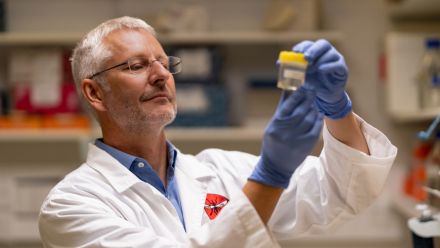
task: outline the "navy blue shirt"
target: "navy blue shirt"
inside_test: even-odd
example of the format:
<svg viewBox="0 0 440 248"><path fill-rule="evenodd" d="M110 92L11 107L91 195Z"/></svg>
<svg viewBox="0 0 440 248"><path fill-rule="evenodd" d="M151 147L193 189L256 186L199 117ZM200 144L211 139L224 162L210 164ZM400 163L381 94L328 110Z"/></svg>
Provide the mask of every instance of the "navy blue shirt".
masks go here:
<svg viewBox="0 0 440 248"><path fill-rule="evenodd" d="M169 142L167 142L168 153L167 160L168 158L167 180L167 187L165 187L156 172L152 168L150 164L144 159L130 155L104 143L102 139L96 139L95 145L108 153L133 173L140 179L156 188L159 191L172 203L175 208L183 226L185 228L184 220L177 183L174 176L175 168L175 163L177 152L174 146Z"/></svg>

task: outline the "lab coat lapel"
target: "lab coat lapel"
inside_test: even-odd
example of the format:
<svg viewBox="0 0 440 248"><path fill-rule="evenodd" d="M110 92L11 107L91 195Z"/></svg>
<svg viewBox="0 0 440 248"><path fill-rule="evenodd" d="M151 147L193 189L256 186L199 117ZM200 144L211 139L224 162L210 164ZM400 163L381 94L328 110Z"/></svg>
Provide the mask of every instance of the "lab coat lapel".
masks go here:
<svg viewBox="0 0 440 248"><path fill-rule="evenodd" d="M197 231L202 226L202 219L204 212L204 206L207 190L208 183L210 178L214 177L214 174L207 168L193 157L179 153L176 162L176 177L179 188L184 218L185 220L186 231L189 232Z"/></svg>
<svg viewBox="0 0 440 248"><path fill-rule="evenodd" d="M103 176L107 179L108 182L119 194L136 184L142 181L139 179L125 167L122 165L114 158L106 152L94 145L90 143L87 158L87 164L91 167L99 172Z"/></svg>

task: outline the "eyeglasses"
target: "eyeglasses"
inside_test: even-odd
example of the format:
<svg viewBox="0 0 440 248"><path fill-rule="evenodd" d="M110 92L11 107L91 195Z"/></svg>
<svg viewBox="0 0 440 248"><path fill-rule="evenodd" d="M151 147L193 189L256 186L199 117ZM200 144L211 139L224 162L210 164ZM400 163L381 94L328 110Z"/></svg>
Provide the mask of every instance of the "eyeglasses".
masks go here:
<svg viewBox="0 0 440 248"><path fill-rule="evenodd" d="M89 77L90 79L115 68L124 66L121 71L126 71L132 74L140 74L144 73L151 67L154 62L158 62L167 70L172 74L176 74L180 72L182 68L181 63L181 59L178 57L171 56L162 57L154 60L149 60L144 57L134 57L127 60L119 64L115 65L96 73Z"/></svg>

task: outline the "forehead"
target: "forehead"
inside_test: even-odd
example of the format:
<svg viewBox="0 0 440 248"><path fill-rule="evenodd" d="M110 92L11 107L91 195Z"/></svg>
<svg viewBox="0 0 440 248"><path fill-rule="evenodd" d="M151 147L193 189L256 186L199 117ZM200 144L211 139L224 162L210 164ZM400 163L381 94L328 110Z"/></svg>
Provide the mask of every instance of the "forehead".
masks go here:
<svg viewBox="0 0 440 248"><path fill-rule="evenodd" d="M111 50L113 54L113 58L117 59L122 57L127 58L134 56L156 56L164 54L164 51L158 40L150 33L148 31L140 29L119 29L121 30L116 30L107 35L104 40L104 44Z"/></svg>

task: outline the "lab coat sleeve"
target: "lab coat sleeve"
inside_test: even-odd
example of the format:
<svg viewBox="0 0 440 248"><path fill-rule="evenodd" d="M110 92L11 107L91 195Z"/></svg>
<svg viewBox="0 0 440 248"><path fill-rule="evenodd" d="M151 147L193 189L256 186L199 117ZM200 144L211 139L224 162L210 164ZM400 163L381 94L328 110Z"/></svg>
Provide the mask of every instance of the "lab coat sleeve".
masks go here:
<svg viewBox="0 0 440 248"><path fill-rule="evenodd" d="M319 157L309 156L293 175L290 186L283 194L269 223L274 235L280 240L290 239L303 234L314 234L333 229L341 223L361 212L371 204L380 194L397 153L397 148L379 131L357 116L370 151L369 155L354 149L338 141L330 134L325 126L323 131L324 147Z"/></svg>
<svg viewBox="0 0 440 248"><path fill-rule="evenodd" d="M370 151L369 155L354 149L336 140L324 126L323 134L324 146L319 157L308 156L292 176L290 185L283 193L268 224L275 237L279 240L286 240L309 234L314 234L331 231L367 208L381 192L398 150L382 133L358 117L361 124L361 128L366 139ZM228 182L239 187L245 184L259 157L234 151L210 150L204 151L198 155L198 159L214 166L222 178L231 177Z"/></svg>

